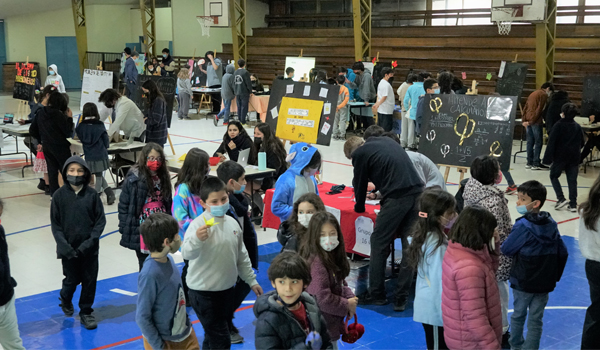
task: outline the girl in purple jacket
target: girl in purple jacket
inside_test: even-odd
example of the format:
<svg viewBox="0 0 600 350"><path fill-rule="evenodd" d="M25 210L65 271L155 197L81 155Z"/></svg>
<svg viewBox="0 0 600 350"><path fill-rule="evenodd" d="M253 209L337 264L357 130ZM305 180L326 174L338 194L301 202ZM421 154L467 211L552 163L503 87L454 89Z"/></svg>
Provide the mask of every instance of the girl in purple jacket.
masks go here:
<svg viewBox="0 0 600 350"><path fill-rule="evenodd" d="M307 234L303 236L300 246L300 255L310 263L312 280L306 291L315 296L318 305L327 323L327 328L335 349L337 349L337 341L344 332L344 319L347 315L350 318L354 316L358 302L357 298L347 284L345 278L349 275L350 267L346 257L344 241L340 226L335 216L327 212L318 212L311 217Z"/></svg>

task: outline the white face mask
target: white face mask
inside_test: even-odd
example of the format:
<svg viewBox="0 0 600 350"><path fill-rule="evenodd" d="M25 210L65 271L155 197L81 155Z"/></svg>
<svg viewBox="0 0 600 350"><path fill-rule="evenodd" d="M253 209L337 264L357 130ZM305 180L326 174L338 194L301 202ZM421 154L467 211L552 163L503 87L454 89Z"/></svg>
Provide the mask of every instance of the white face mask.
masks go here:
<svg viewBox="0 0 600 350"><path fill-rule="evenodd" d="M307 171L304 171L303 173L304 177L308 178L315 175L317 173L318 169L314 168L315 169L311 168Z"/></svg>
<svg viewBox="0 0 600 350"><path fill-rule="evenodd" d="M298 214L298 222L303 226L306 228L308 228L309 223L311 218L312 218L313 214Z"/></svg>
<svg viewBox="0 0 600 350"><path fill-rule="evenodd" d="M490 250L493 251L495 250L495 239L493 236L490 241L489 246Z"/></svg>
<svg viewBox="0 0 600 350"><path fill-rule="evenodd" d="M323 249L328 252L332 251L333 250L339 245L339 241L337 237L335 236L324 236L320 237L320 244Z"/></svg>

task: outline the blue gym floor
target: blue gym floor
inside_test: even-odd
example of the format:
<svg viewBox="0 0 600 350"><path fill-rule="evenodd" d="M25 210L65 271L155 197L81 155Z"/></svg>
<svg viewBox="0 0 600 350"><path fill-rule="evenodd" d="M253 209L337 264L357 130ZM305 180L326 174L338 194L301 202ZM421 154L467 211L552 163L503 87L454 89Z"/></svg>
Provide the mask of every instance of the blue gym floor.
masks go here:
<svg viewBox="0 0 600 350"><path fill-rule="evenodd" d="M20 331L26 349L143 349L140 331L135 322L136 296L129 296L110 291L117 289L136 293L137 289L137 273L98 281L95 306L95 314L99 324L97 329L90 331L81 327L78 316L66 318L58 306L59 290L18 299L16 303ZM589 304L589 291L584 269L585 260L580 254L577 241L570 237L564 237L570 256L562 279L551 296L544 317L544 330L541 345L542 349L579 349L582 326L586 308ZM412 321L412 304L402 313L393 312L391 304L385 306L358 308L358 321L365 326L366 331L363 337L355 344L340 343L340 348L355 349L425 349L423 326ZM243 344L232 345L232 349L254 349L254 332L252 302L256 297L251 293L246 302L236 313L234 322L245 339ZM260 265L259 282L266 291L273 289L266 276L269 264L281 248L278 242L260 246ZM353 270L348 280L351 286L358 286L359 293L366 289L366 269ZM192 309L187 309L201 344L204 333ZM388 281L388 293L392 292L394 281ZM77 316L79 288L74 301Z"/></svg>

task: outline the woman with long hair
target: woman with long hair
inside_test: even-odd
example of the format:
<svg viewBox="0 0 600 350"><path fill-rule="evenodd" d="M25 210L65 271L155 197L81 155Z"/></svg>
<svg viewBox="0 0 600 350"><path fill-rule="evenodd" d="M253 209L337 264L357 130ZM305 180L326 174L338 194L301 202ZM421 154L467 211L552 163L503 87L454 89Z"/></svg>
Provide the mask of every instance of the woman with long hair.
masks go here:
<svg viewBox="0 0 600 350"><path fill-rule="evenodd" d="M167 141L168 132L167 109L166 101L163 95L159 90L155 82L151 80L147 80L142 85L142 89L147 99L147 110L144 119L146 126L146 143L154 142L163 147Z"/></svg>
<svg viewBox="0 0 600 350"><path fill-rule="evenodd" d="M231 121L227 127L227 131L223 137L223 141L219 147L214 153L213 157L220 157L222 162L226 160L225 153L228 155L230 160L237 162L240 151L250 148L251 149L250 154L252 154L253 145L252 140L240 122L236 121Z"/></svg>
<svg viewBox="0 0 600 350"><path fill-rule="evenodd" d="M259 123L254 129L254 147L251 151L249 159L249 164L254 165L258 165L258 152L265 152L267 159L267 168L275 169L275 175L271 178L263 180L263 184L260 186L265 190L271 188L274 183L287 168L286 158L287 154L283 143L276 137L267 123Z"/></svg>

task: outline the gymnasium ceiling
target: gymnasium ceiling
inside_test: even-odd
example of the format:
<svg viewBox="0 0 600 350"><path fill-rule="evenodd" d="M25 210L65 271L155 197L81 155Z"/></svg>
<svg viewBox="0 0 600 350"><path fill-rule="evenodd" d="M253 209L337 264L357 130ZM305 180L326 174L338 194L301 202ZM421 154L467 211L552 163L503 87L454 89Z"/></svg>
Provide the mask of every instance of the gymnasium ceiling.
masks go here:
<svg viewBox="0 0 600 350"><path fill-rule="evenodd" d="M24 15L28 13L36 13L71 7L71 0L0 0L0 19L3 19L12 16ZM102 4L105 5L131 5L132 8L139 8L139 0L86 0L86 5ZM170 0L156 0L156 7L162 8L170 6Z"/></svg>

